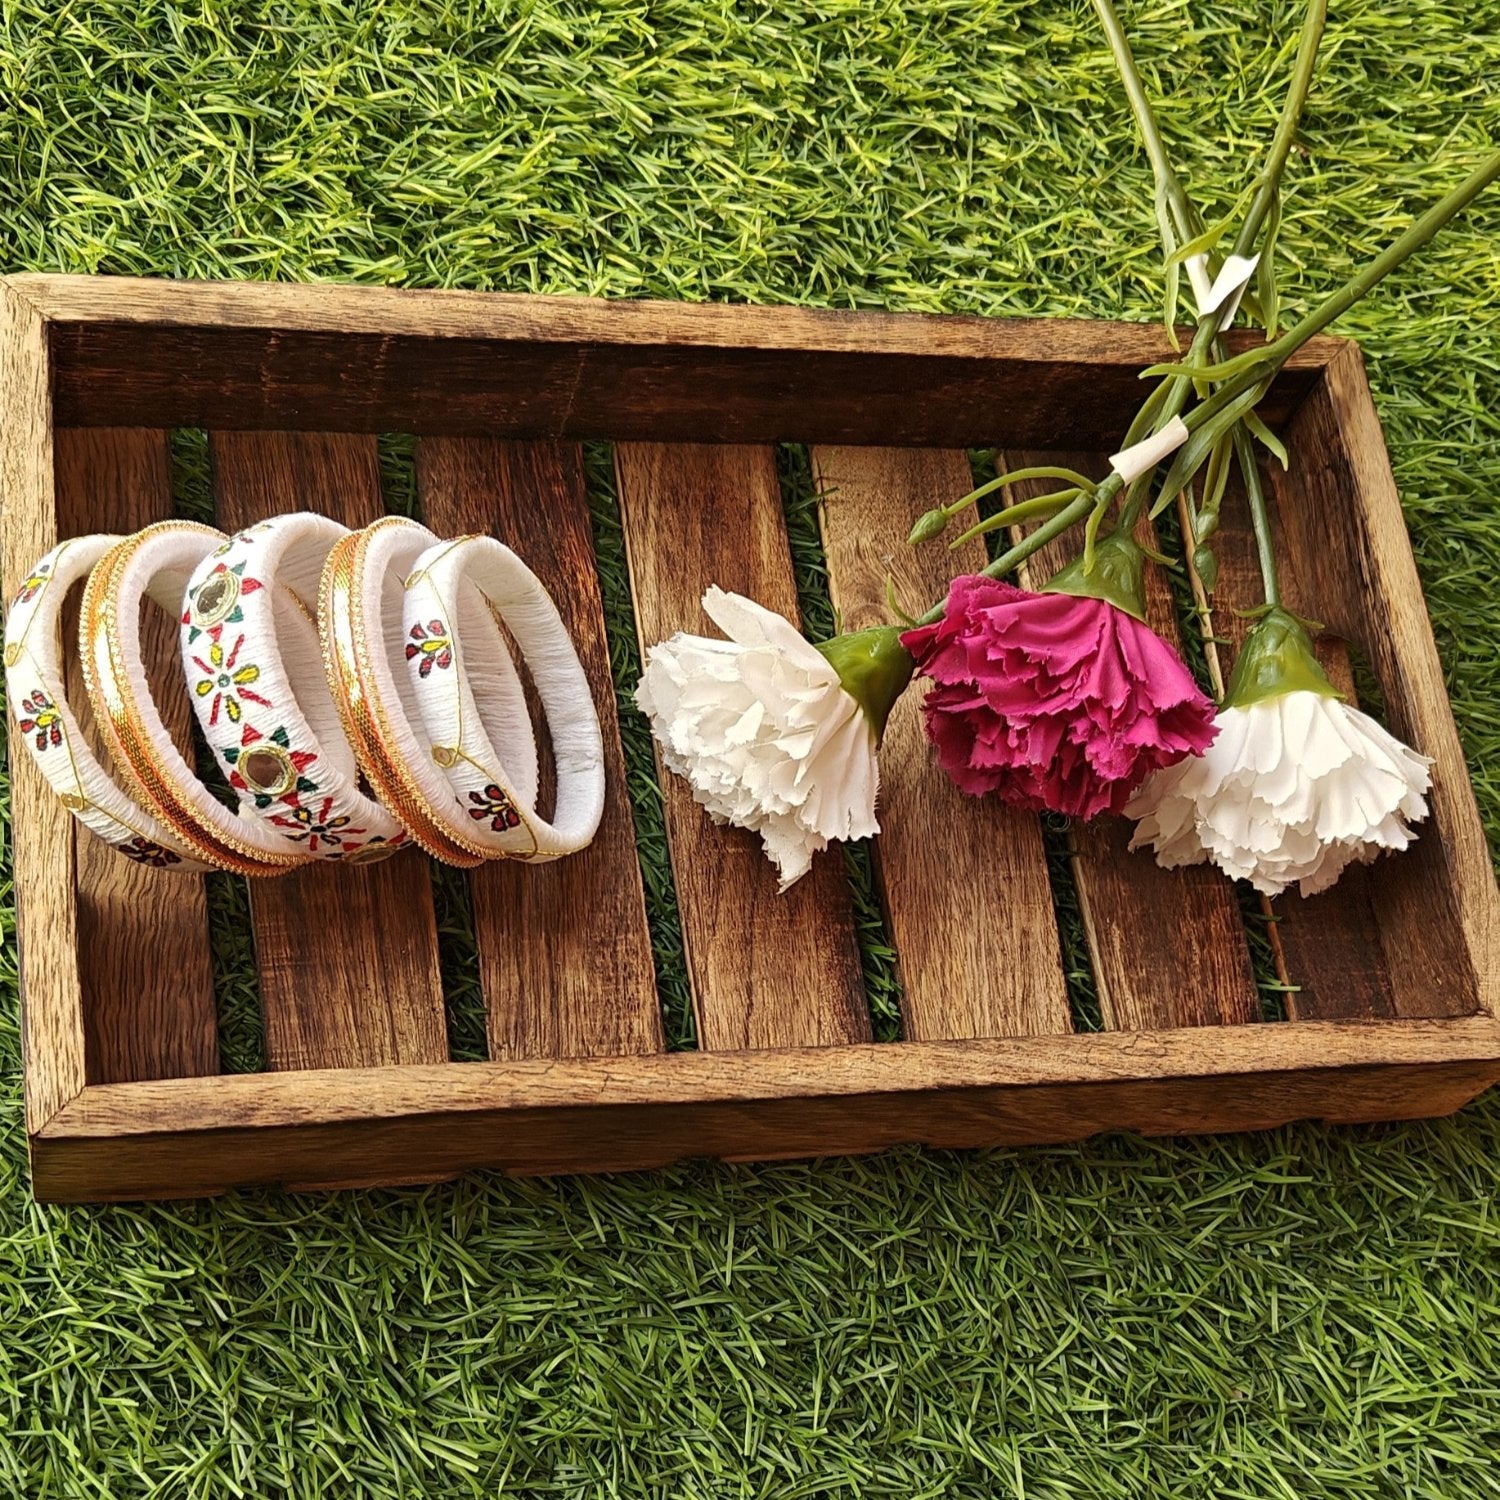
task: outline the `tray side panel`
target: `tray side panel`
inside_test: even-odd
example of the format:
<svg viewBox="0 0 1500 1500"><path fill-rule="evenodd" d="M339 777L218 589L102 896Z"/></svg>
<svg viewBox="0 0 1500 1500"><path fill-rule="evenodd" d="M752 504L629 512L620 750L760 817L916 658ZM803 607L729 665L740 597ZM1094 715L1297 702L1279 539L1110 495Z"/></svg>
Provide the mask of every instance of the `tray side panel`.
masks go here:
<svg viewBox="0 0 1500 1500"><path fill-rule="evenodd" d="M537 867L514 861L489 862L470 873L491 1058L601 1056L657 1052L663 1047L662 1023L633 824L625 792L625 771L580 448L576 444L525 444L483 439L428 438L417 449L417 478L425 519L441 535L488 531L514 548L548 588L580 654L599 712L605 754L606 804L601 828L587 851ZM535 695L527 681L535 721L541 722ZM552 768L543 734L544 773Z"/></svg>
<svg viewBox="0 0 1500 1500"><path fill-rule="evenodd" d="M863 1152L914 1142L945 1149L1054 1143L1121 1129L1157 1136L1262 1129L1309 1117L1337 1123L1423 1118L1454 1112L1497 1077L1496 1061L1471 1044L1433 1036L1427 1046L1395 1048L1389 1062L1353 1061L1335 1037L1322 1065L1305 1062L1257 1067L1256 1047L1243 1047L1245 1071L1206 1070L1175 1076L1128 1076L1133 1059L1120 1059L1114 1073L1072 1080L933 1083L933 1067L914 1058L912 1088L870 1089L863 1078L866 1047L848 1053L854 1078L839 1088L810 1089L807 1054L784 1059L757 1053L724 1058L731 1068L757 1057L801 1080L804 1092L780 1087L750 1096L709 1095L685 1100L666 1081L626 1080L630 1059L612 1060L609 1099L569 1100L564 1079L547 1104L508 1104L505 1084L484 1078L482 1098L459 1078L474 1068L443 1069L442 1091L465 1095L443 1103L435 1086L427 1103L362 1119L340 1118L339 1094L365 1106L380 1087L369 1075L323 1075L301 1118L222 1105L209 1114L197 1102L175 1132L141 1127L173 1120L172 1102L143 1092L153 1085L89 1091L35 1142L35 1191L47 1201L80 1201L188 1196L226 1186L303 1180L317 1170L353 1181L396 1183L424 1175L493 1166L518 1175L653 1168L694 1156L765 1160ZM899 1054L924 1043L875 1048L900 1069ZM1234 1040L1292 1028L1233 1028ZM991 1058L983 1067L998 1081L1009 1071ZM89 1100L107 1094L111 1102L100 1110Z"/></svg>
<svg viewBox="0 0 1500 1500"><path fill-rule="evenodd" d="M1160 868L1149 853L1128 851L1133 824L1123 818L1106 816L1072 826L1069 833L1076 886L1090 949L1101 1010L1107 1026L1124 1030L1247 1023L1258 1018L1259 1002L1246 936L1234 889L1220 874L1201 867L1170 871ZM1087 452L1005 451L996 462L1011 468L1048 464L1068 466L1089 476L1107 473L1108 457ZM1175 606L1159 569L1147 568L1147 621L1168 643L1180 643ZM1073 559L1082 543L1078 531L1054 541L1029 559L1022 573L1027 586L1038 586ZM1014 490L1018 498L1045 493L1053 482L1025 482ZM1149 521L1142 521L1141 539L1154 547Z"/></svg>
<svg viewBox="0 0 1500 1500"><path fill-rule="evenodd" d="M1492 1011L1500 994L1500 909L1491 859L1452 713L1389 460L1358 347L1348 343L1327 370L1324 382L1298 413L1287 436L1301 503L1280 507L1289 543L1309 571L1319 615L1332 631L1364 646L1383 691L1388 728L1433 759L1432 816L1411 848L1381 863L1370 886L1386 964L1402 1016L1462 1014L1479 1006Z"/></svg>
<svg viewBox="0 0 1500 1500"><path fill-rule="evenodd" d="M922 727L922 683L915 681L893 709L882 744L878 873L902 983L903 1033L907 1040L1068 1032L1072 1025L1039 819L996 800L964 797L935 764ZM832 599L846 632L888 624L887 578L904 606L917 614L945 591L953 573L984 566L984 543L976 539L957 554L938 542L917 550L905 544L912 524L927 508L951 501L973 488L969 461L963 451L841 447L812 449ZM968 521L954 521L955 536Z"/></svg>
<svg viewBox="0 0 1500 1500"><path fill-rule="evenodd" d="M28 755L10 743L12 868L16 895L27 1129L33 1135L85 1086L86 1056L72 816L63 808ZM4 523L3 588L7 603L16 596L31 566L57 543L59 532L56 510L50 361L44 324L33 306L7 285L0 294L0 513Z"/></svg>
<svg viewBox="0 0 1500 1500"><path fill-rule="evenodd" d="M667 829L700 1045L707 1050L832 1045L869 1039L871 1029L855 944L844 863L837 849L815 856L811 872L782 896L757 836L713 825L682 779L661 769ZM620 444L615 450L619 497L643 653L678 630L718 634L701 613L700 598L710 582L743 594L795 621L798 611L774 451L760 446Z"/></svg>
<svg viewBox="0 0 1500 1500"><path fill-rule="evenodd" d="M78 958L83 987L88 1080L96 1083L217 1074L219 1067L216 1007L204 880L199 876L136 865L77 824L73 829L78 921ZM57 506L60 533L71 535L103 530L127 533L173 513L168 433L149 429L59 429L55 435ZM177 622L153 606L143 614L141 641L150 684L166 725L191 762L191 706L182 685ZM110 758L88 712L79 651L67 650L69 697L96 757L107 765ZM64 614L66 632L77 633L77 596Z"/></svg>
<svg viewBox="0 0 1500 1500"><path fill-rule="evenodd" d="M1274 919L1268 927L1282 980L1292 987L1286 995L1287 1014L1295 1019L1386 1018L1397 1013L1374 904L1374 886L1380 872L1361 866L1348 868L1334 887L1309 900L1292 891L1273 901L1262 898L1263 909ZM1263 604L1263 589L1242 481L1236 473L1225 496L1220 527L1211 540L1219 568L1208 651L1222 681L1226 679L1251 623L1239 613ZM1321 603L1305 579L1303 562L1286 543L1281 514L1286 505L1309 503L1278 475L1265 474L1283 596L1288 607L1309 619L1320 619ZM1316 643L1318 657L1334 684L1356 701L1348 651L1341 640L1324 635Z"/></svg>
<svg viewBox="0 0 1500 1500"><path fill-rule="evenodd" d="M406 851L369 865L316 864L281 877L249 882L269 1063L278 1070L445 1061L448 1055L435 917L429 876L417 851ZM209 436L216 504L222 524L236 530L283 511L316 510L354 527L370 523L384 512L375 439L321 433L214 433Z"/></svg>
<svg viewBox="0 0 1500 1500"><path fill-rule="evenodd" d="M562 438L605 437L643 441L810 441L957 447L984 441L1003 410L1011 442L1032 446L1111 442L1139 403L1138 369L1173 355L1160 327L1081 320L1012 320L431 291L29 276L14 281L53 318L59 421L67 425L154 425ZM1315 340L1279 375L1264 403L1267 420L1280 422L1307 390L1337 341ZM1235 351L1249 341L1230 335Z"/></svg>

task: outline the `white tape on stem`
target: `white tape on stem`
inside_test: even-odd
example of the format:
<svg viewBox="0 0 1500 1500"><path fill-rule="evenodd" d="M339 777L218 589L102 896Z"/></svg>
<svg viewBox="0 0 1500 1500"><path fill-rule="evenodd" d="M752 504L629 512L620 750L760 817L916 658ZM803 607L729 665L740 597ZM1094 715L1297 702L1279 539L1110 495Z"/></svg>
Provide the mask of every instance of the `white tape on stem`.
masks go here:
<svg viewBox="0 0 1500 1500"><path fill-rule="evenodd" d="M1213 281L1208 271L1206 254L1200 252L1187 258L1184 265L1194 293L1195 303L1199 317L1203 316L1212 291Z"/></svg>
<svg viewBox="0 0 1500 1500"><path fill-rule="evenodd" d="M1174 416L1164 428L1124 450L1111 456L1110 466L1127 484L1155 468L1158 463L1181 446L1189 437L1189 430L1180 416Z"/></svg>
<svg viewBox="0 0 1500 1500"><path fill-rule="evenodd" d="M1260 258L1259 254L1247 258L1232 254L1225 261L1206 295L1199 295L1198 310L1200 319L1222 310L1218 325L1221 330L1228 328L1233 322L1246 286L1256 270ZM1194 280L1195 292L1198 283Z"/></svg>

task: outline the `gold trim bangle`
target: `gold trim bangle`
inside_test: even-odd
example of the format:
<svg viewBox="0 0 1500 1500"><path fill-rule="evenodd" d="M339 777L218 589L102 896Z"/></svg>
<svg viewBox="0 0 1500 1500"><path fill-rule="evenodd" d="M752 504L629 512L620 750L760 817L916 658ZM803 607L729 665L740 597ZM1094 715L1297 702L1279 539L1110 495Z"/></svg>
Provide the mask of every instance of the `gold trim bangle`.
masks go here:
<svg viewBox="0 0 1500 1500"><path fill-rule="evenodd" d="M277 876L308 862L307 855L288 850L284 842L221 805L193 773L171 739L147 687L140 657L139 609L147 593L179 620L186 578L194 566L225 539L220 531L197 523L173 520L155 523L118 544L101 558L86 583L80 622L80 646L85 688L96 720L119 769L143 803L180 840L208 864L250 877Z"/></svg>
<svg viewBox="0 0 1500 1500"><path fill-rule="evenodd" d="M396 588L412 560L436 540L426 528L400 517L388 517L338 540L328 554L319 583L319 625L328 682L347 737L370 788L432 858L466 869L483 864L486 854L462 831L457 812L445 817L445 810L457 807L440 771L425 758L400 697L401 683L385 651L383 595L386 579L393 574ZM378 654L371 646L372 635L382 643Z"/></svg>

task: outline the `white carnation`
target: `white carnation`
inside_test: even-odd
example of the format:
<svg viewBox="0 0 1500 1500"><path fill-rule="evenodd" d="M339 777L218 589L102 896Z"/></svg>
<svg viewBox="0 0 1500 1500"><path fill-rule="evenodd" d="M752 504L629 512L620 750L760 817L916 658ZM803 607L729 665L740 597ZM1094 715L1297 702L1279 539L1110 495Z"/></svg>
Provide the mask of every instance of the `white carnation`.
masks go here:
<svg viewBox="0 0 1500 1500"><path fill-rule="evenodd" d="M878 776L877 735L859 702L846 691L830 661L782 617L743 597L712 586L704 595L703 609L730 639L722 640L681 633L650 649L635 701L649 718L667 767L688 781L697 800L715 820L759 833L785 890L809 870L812 855L834 839L864 838L879 831L875 816Z"/></svg>
<svg viewBox="0 0 1500 1500"><path fill-rule="evenodd" d="M1296 881L1304 897L1329 888L1352 861L1370 862L1382 851L1404 849L1415 838L1411 825L1426 818L1431 761L1406 747L1365 714L1339 700L1314 691L1298 690L1220 711L1218 736L1208 751L1152 775L1127 806L1126 815L1140 820L1130 847L1153 846L1160 864L1168 868L1211 861L1232 878L1248 879L1260 892L1274 896Z"/></svg>

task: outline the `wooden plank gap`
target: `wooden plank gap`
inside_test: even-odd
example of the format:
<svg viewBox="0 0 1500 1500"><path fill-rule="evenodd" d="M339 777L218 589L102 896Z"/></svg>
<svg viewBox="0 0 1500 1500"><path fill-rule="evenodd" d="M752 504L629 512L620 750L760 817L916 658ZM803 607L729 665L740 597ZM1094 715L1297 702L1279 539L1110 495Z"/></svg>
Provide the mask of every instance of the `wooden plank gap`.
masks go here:
<svg viewBox="0 0 1500 1500"><path fill-rule="evenodd" d="M1067 1032L1072 1024L1039 818L990 798L963 795L934 762L922 723L923 681L916 679L894 708L882 744L877 873L901 980L903 1032L908 1040ZM912 524L923 511L967 493L973 483L967 455L961 450L818 447L811 449L832 598L845 631L891 623L885 601L888 577L898 598L916 614L944 592L953 574L985 565L985 544L977 539L955 554L940 542L918 549L905 545ZM975 517L954 521L955 535Z"/></svg>

